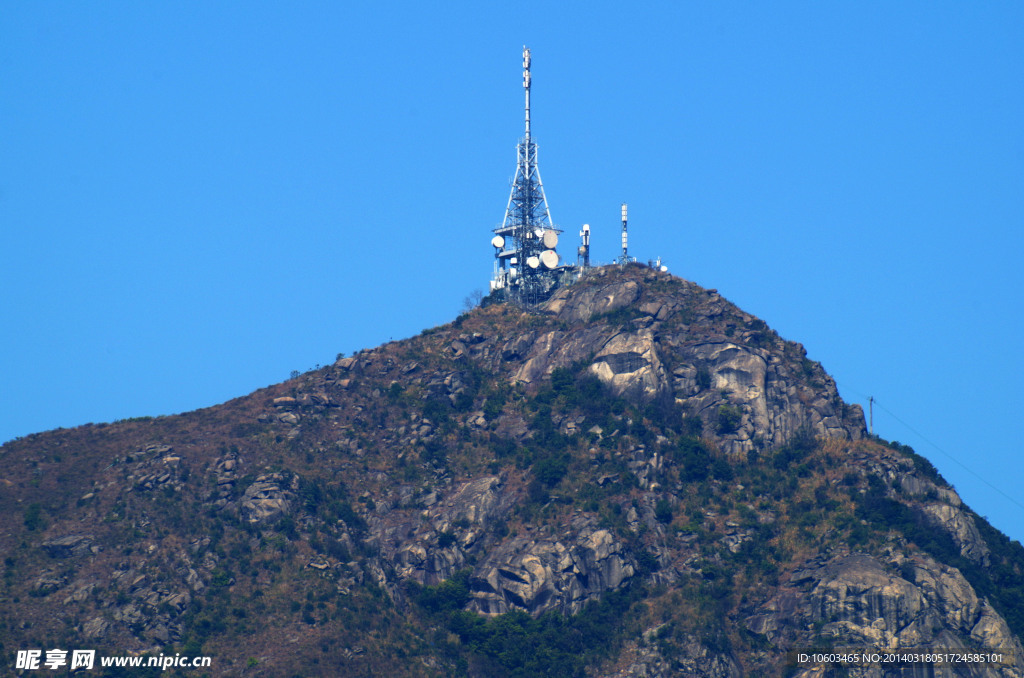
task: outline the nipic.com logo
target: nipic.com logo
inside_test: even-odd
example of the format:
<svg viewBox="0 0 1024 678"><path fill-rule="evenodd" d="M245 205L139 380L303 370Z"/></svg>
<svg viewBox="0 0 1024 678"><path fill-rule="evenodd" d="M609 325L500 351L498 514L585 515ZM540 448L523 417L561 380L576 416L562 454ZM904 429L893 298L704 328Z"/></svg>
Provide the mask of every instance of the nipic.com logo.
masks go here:
<svg viewBox="0 0 1024 678"><path fill-rule="evenodd" d="M67 666L72 670L81 669L92 669L95 662L96 650L77 650L73 651L55 649L51 650L21 650L17 651L15 668L25 670L35 670L43 668L53 670ZM68 657L70 653L70 667Z"/></svg>
<svg viewBox="0 0 1024 678"><path fill-rule="evenodd" d="M72 671L93 669L97 664L101 667L154 668L165 670L172 668L202 668L211 666L211 658L207 656L188 657L180 655L138 656L126 655L100 656L97 663L97 650L68 650L56 649L46 650L35 649L17 651L15 661L15 670L56 670L66 668Z"/></svg>

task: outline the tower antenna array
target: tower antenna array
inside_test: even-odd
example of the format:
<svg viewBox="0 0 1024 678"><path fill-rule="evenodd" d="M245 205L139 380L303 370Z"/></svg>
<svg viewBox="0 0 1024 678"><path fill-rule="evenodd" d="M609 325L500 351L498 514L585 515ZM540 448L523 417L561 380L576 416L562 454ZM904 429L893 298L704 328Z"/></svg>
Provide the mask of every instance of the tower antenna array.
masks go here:
<svg viewBox="0 0 1024 678"><path fill-rule="evenodd" d="M578 250L578 265L581 270L586 269L590 267L590 228L589 224L583 224L580 234L581 240L581 245Z"/></svg>
<svg viewBox="0 0 1024 678"><path fill-rule="evenodd" d="M627 220L627 203L621 203L621 211L622 233L621 237L622 253L619 262L622 266L635 260L631 259L628 254L628 243Z"/></svg>
<svg viewBox="0 0 1024 678"><path fill-rule="evenodd" d="M525 92L525 133L517 148L517 167L502 226L494 230L492 241L496 257L494 277L491 283L491 291L503 289L514 299L528 305L542 301L558 282L559 257L555 251L561 231L554 226L544 192L537 161L537 145L532 139L530 122L531 60L530 49L523 47L523 85Z"/></svg>

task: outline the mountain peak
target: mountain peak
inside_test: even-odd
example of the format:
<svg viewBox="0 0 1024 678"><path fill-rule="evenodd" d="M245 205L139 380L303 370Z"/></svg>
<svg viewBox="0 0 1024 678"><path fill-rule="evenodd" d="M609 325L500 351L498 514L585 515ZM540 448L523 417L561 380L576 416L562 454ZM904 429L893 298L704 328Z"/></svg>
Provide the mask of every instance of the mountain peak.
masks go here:
<svg viewBox="0 0 1024 678"><path fill-rule="evenodd" d="M459 342L457 350L498 373L505 371L513 383L530 384L550 376L554 370L587 363L586 370L599 378L616 395L642 400L671 400L704 420L706 433L717 432L728 451L737 455L783 444L805 427L815 435L856 440L866 436L861 407L842 403L834 382L817 363L808 360L803 346L785 341L760 320L740 310L717 293L660 271L639 265L591 269L577 284L562 288L523 324L514 324L504 332L476 333L474 343Z"/></svg>
<svg viewBox="0 0 1024 678"><path fill-rule="evenodd" d="M847 646L867 650L970 648L1005 658L979 667L950 665L950 675L1023 675L1018 635L1024 628L1021 550L968 509L928 462L910 449L867 437L861 408L841 401L834 382L803 350L716 293L649 267L595 268L536 308L490 303L417 336L366 350L222 405L181 415L38 434L0 447L6 486L0 544L6 554L3 624L16 648L83 646L119 653L210 654L218 675L293 676L297 660L313 675L748 675L761 672L819 676L821 667L792 658L798 648ZM872 667L847 667L853 675L881 675Z"/></svg>

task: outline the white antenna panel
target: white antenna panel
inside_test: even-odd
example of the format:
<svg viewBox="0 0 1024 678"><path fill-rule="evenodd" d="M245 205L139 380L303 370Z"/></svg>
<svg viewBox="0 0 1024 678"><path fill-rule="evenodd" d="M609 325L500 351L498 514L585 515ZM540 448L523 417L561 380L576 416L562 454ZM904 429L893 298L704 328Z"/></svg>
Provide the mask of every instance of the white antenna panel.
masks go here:
<svg viewBox="0 0 1024 678"><path fill-rule="evenodd" d="M550 249L554 249L557 245L558 241L558 237L557 232L550 230L544 232L542 240L544 247Z"/></svg>
<svg viewBox="0 0 1024 678"><path fill-rule="evenodd" d="M557 267L558 263L558 256L556 252L552 250L545 250L540 256L540 262L549 270Z"/></svg>
<svg viewBox="0 0 1024 678"><path fill-rule="evenodd" d="M493 237L491 242L492 246L498 249L502 249L504 247L505 241L503 237L499 235Z"/></svg>
<svg viewBox="0 0 1024 678"><path fill-rule="evenodd" d="M527 259L527 264L531 269L535 269L539 267L540 263L540 259L536 256L532 256Z"/></svg>

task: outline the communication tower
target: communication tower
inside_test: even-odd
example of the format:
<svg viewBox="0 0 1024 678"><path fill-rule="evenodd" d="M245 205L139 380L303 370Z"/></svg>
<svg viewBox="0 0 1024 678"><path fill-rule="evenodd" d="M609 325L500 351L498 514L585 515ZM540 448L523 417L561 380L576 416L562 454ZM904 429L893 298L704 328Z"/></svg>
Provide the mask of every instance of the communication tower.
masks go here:
<svg viewBox="0 0 1024 678"><path fill-rule="evenodd" d="M578 267L582 270L590 267L590 228L589 224L583 224L580 234L581 240L581 244L578 250Z"/></svg>
<svg viewBox="0 0 1024 678"><path fill-rule="evenodd" d="M620 265L624 265L635 261L634 258L629 257L628 252L627 212L627 204L622 202L621 207L622 235L621 234L622 253L619 262Z"/></svg>
<svg viewBox="0 0 1024 678"><path fill-rule="evenodd" d="M547 298L563 276L575 267L559 265L559 256L555 250L561 232L552 222L541 179L537 161L537 146L531 137L530 118L531 59L530 50L523 46L523 85L525 92L525 134L517 148L517 166L502 226L495 229L491 243L495 250L494 276L490 284L492 293L500 290L507 297L527 305L535 304Z"/></svg>

